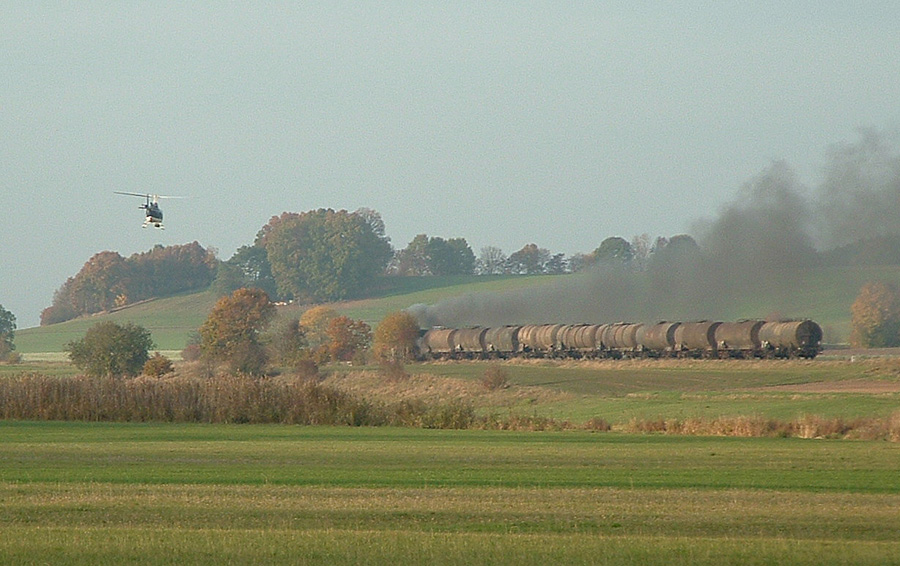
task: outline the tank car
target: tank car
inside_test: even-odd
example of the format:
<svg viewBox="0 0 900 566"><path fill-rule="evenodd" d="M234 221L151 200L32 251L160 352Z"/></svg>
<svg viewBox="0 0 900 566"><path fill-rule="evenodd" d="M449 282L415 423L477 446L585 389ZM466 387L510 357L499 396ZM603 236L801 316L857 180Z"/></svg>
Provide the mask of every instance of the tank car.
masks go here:
<svg viewBox="0 0 900 566"><path fill-rule="evenodd" d="M636 341L641 352L650 357L664 357L673 355L675 352L675 333L681 322L659 322L655 324L642 326L638 331L636 335Z"/></svg>
<svg viewBox="0 0 900 566"><path fill-rule="evenodd" d="M760 328L766 323L760 320L746 320L735 322L722 322L715 330L715 338L716 346L720 356L747 358L759 356L761 352Z"/></svg>
<svg viewBox="0 0 900 566"><path fill-rule="evenodd" d="M717 357L717 346L715 338L715 329L723 323L719 322L698 321L696 322L686 322L679 325L675 330L674 336L676 352L683 357Z"/></svg>
<svg viewBox="0 0 900 566"><path fill-rule="evenodd" d="M772 357L794 357L813 358L820 352L823 334L821 327L812 320L798 320L794 321L765 322L758 331L762 350Z"/></svg>
<svg viewBox="0 0 900 566"><path fill-rule="evenodd" d="M518 354L521 350L519 336L522 326L503 326L501 327L492 327L488 329L484 336L484 343L485 349L491 356L504 358Z"/></svg>
<svg viewBox="0 0 900 566"><path fill-rule="evenodd" d="M486 327L470 327L460 329L452 336L451 341L454 350L458 357L473 358L483 358L486 352L485 339L485 335L489 329Z"/></svg>
<svg viewBox="0 0 900 566"><path fill-rule="evenodd" d="M454 338L458 330L453 328L436 327L426 331L422 337L420 350L422 354L431 357L438 358L451 357L454 352Z"/></svg>

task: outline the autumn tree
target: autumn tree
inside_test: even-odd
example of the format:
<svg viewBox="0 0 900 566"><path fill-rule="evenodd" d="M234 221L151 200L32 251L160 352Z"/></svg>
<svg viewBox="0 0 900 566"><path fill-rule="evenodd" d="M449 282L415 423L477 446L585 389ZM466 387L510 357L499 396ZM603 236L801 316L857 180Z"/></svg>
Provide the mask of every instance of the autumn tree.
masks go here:
<svg viewBox="0 0 900 566"><path fill-rule="evenodd" d="M525 274L529 275L545 273L546 265L551 256L549 250L543 248L539 248L536 244L532 243L526 245L518 251L510 255L507 260L507 270L513 274Z"/></svg>
<svg viewBox="0 0 900 566"><path fill-rule="evenodd" d="M336 361L352 361L359 354L368 348L371 342L371 329L368 324L361 320L354 320L346 316L341 315L330 320L326 332L329 339L328 347L331 358Z"/></svg>
<svg viewBox="0 0 900 566"><path fill-rule="evenodd" d="M83 314L99 312L110 309L117 305L116 299L120 296L127 296L130 277L125 259L117 252L106 251L95 254L84 266L72 282L68 297L77 313Z"/></svg>
<svg viewBox="0 0 900 566"><path fill-rule="evenodd" d="M209 359L221 359L227 362L233 371L250 374L261 374L266 362L266 357L259 339L261 333L267 326L275 314L275 308L264 291L257 289L241 288L228 296L220 298L214 306L207 319L200 328L201 350Z"/></svg>
<svg viewBox="0 0 900 566"><path fill-rule="evenodd" d="M277 361L283 365L295 368L307 360L312 360L305 329L297 318L292 318L279 324L275 330L271 332L270 341L271 348Z"/></svg>
<svg viewBox="0 0 900 566"><path fill-rule="evenodd" d="M393 272L398 275L409 276L421 276L430 274L428 266L427 254L428 238L427 234L418 234L411 240L405 248L396 252L393 262Z"/></svg>
<svg viewBox="0 0 900 566"><path fill-rule="evenodd" d="M415 357L416 345L419 335L419 325L417 319L411 314L405 311L399 311L386 315L375 328L373 336L373 352L376 358L383 361L406 361Z"/></svg>
<svg viewBox="0 0 900 566"><path fill-rule="evenodd" d="M328 350L328 344L330 340L327 331L330 321L340 315L334 309L324 306L316 306L305 311L299 318L299 322L310 350L319 354L326 354ZM320 357L320 361L324 361Z"/></svg>
<svg viewBox="0 0 900 566"><path fill-rule="evenodd" d="M374 283L375 279L382 274L391 256L391 249L388 237L377 233L377 223L372 210L361 213L351 213L344 210L320 209L303 213L286 213L272 219L258 234L257 243L265 248L279 296L300 300L319 301L339 300L358 295Z"/></svg>
<svg viewBox="0 0 900 566"><path fill-rule="evenodd" d="M41 325L66 321L81 315L96 313L154 297L168 296L179 292L209 287L216 272L218 261L212 251L203 248L196 242L185 245L164 247L159 245L144 253L134 254L127 259L115 252L109 251L100 252L91 257L74 277L70 277L54 294L52 305L41 312Z"/></svg>
<svg viewBox="0 0 900 566"><path fill-rule="evenodd" d="M73 364L90 376L134 376L140 374L149 357L148 351L155 346L150 333L146 328L130 323L119 325L110 321L95 324L87 330L83 338L68 343L65 348Z"/></svg>
<svg viewBox="0 0 900 566"><path fill-rule="evenodd" d="M851 345L858 347L874 348L881 347L891 347L900 345L900 291L895 285L882 282L869 282L864 285L851 307Z"/></svg>
<svg viewBox="0 0 900 566"><path fill-rule="evenodd" d="M13 313L5 309L0 304L0 361L5 361L11 359L14 355L15 347L14 342L14 338L16 326L16 318Z"/></svg>

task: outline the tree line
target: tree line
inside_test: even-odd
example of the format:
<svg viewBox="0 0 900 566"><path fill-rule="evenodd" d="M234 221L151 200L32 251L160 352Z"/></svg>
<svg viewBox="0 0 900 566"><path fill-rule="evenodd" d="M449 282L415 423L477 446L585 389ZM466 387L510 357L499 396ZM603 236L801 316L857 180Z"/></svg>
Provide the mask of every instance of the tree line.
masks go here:
<svg viewBox="0 0 900 566"><path fill-rule="evenodd" d="M189 244L164 247L159 245L146 252L133 254L128 259L113 251L103 251L90 258L76 275L70 278L55 292L51 306L44 309L41 314L41 325L58 323L84 315L107 311L150 298L168 296L176 293L207 288L215 278L218 262L213 251L205 249L196 241Z"/></svg>
<svg viewBox="0 0 900 566"><path fill-rule="evenodd" d="M317 375L319 366L331 362L350 362L364 364L371 358L387 363L408 361L413 358L419 333L418 322L411 314L401 311L390 314L379 324L375 333L365 321L352 319L326 306L318 306L305 310L300 317L282 319L272 329L276 308L264 290L253 288L241 288L219 299L198 331L197 336L181 353L185 362L199 361L207 364L209 376L222 367L234 374L257 376L265 374L273 363L310 377ZM97 377L131 377L142 374L158 378L175 370L171 362L162 355L150 356L149 352L155 345L148 330L132 323L122 325L105 320L90 327L82 338L67 343L66 347L70 360L87 375Z"/></svg>
<svg viewBox="0 0 900 566"><path fill-rule="evenodd" d="M228 261L217 260L214 250L205 249L196 242L180 246L158 247L126 258L109 250L94 255L75 276L68 279L55 293L52 304L41 313L41 325L51 324L88 314L102 312L150 298L212 287L219 297L244 287L263 289L273 300L318 303L365 297L384 276L517 275L560 274L580 272L602 265L612 265L636 271L654 271L664 278L668 268L679 270L696 264L702 249L690 235L652 238L645 233L629 240L618 236L605 238L594 251L567 256L530 243L508 255L496 246L484 246L477 257L464 237L443 237L418 234L404 248L394 249L385 233L385 225L378 211L362 208L355 211L320 209L300 213L286 212L271 218L258 232L253 243L240 247ZM804 264L839 265L900 264L900 236L886 236L860 242L804 258Z"/></svg>

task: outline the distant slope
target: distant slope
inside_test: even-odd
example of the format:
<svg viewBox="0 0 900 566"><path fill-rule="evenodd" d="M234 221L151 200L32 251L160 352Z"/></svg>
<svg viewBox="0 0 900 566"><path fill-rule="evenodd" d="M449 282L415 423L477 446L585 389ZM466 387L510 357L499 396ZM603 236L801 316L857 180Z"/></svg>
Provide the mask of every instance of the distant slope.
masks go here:
<svg viewBox="0 0 900 566"><path fill-rule="evenodd" d="M841 342L848 338L850 327L850 307L860 288L866 281L891 281L900 284L900 266L867 266L863 267L825 268L798 270L788 279L804 281L803 285L783 286L776 281L760 282L759 292L729 307L724 318L731 320L776 315L813 318L824 327L826 342ZM15 337L16 349L22 353L61 352L67 342L80 338L89 327L100 321L133 322L149 329L160 350L180 350L206 318L215 301L213 293L206 291L142 303L113 313L98 315L49 326L18 330ZM361 319L374 327L386 314L418 303L433 304L448 298L475 293L493 293L549 284L564 276L457 276L453 277L402 277L385 279L374 298L331 304L338 311L355 319ZM279 308L280 317L298 316L306 306L291 305Z"/></svg>
<svg viewBox="0 0 900 566"><path fill-rule="evenodd" d="M188 338L202 323L215 302L215 296L209 291L201 292L148 301L110 313L102 313L57 324L20 330L16 332L15 341L17 350L23 353L52 352L63 351L66 343L81 338L88 328L99 322L109 320L122 324L130 322L140 325L151 331L153 339L160 350L179 350L183 348Z"/></svg>
<svg viewBox="0 0 900 566"><path fill-rule="evenodd" d="M66 343L81 338L88 328L101 321L110 320L119 323L133 322L150 330L159 350L182 350L191 336L205 320L217 298L209 291L195 293L148 301L110 313L103 313L48 326L17 330L15 338L17 351L24 353L62 352ZM361 319L374 326L388 313L422 302L429 303L468 293L499 291L536 285L552 280L554 276L451 276L447 277L398 277L385 279L381 287L375 290L376 298L331 304L339 312L356 319ZM289 305L279 308L280 316L298 316L304 306Z"/></svg>

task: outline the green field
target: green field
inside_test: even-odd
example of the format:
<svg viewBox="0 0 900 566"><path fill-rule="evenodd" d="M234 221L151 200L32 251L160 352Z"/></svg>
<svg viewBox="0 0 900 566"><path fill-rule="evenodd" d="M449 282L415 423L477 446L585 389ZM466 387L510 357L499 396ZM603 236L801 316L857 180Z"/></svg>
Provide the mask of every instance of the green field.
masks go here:
<svg viewBox="0 0 900 566"><path fill-rule="evenodd" d="M613 423L625 423L632 419L669 419L730 417L742 415L784 420L810 415L832 418L886 417L900 409L900 362L890 359L872 359L853 362L837 360L808 361L744 360L684 360L569 362L512 362L501 365L516 390L508 409L493 399L484 409L502 413L510 410L579 422L599 416ZM438 363L409 366L408 371L475 382L482 378L488 362Z"/></svg>
<svg viewBox="0 0 900 566"><path fill-rule="evenodd" d="M191 336L197 331L217 299L213 293L205 291L196 293L149 301L106 314L100 314L52 325L18 330L15 337L16 349L24 355L63 351L66 343L81 338L88 328L100 321L111 320L118 323L132 322L149 329L159 350L182 350ZM553 280L553 276L450 276L446 277L389 277L374 293L374 298L330 305L341 313L365 321L373 327L387 314L420 303L433 303L443 299L464 294L503 291L544 284ZM280 316L298 316L302 307L290 305L279 308Z"/></svg>
<svg viewBox="0 0 900 566"><path fill-rule="evenodd" d="M0 422L0 563L108 564L117 563L464 564L900 564L900 513L900 445L894 443L783 439L699 438L568 432L535 433L259 426L162 425Z"/></svg>
<svg viewBox="0 0 900 566"><path fill-rule="evenodd" d="M863 266L857 267L791 270L782 277L773 276L760 281L755 294L725 307L720 318L727 320L764 317L777 313L783 316L812 318L823 326L826 342L846 342L850 327L850 307L861 286L868 281L887 281L900 282L900 266ZM206 291L197 293L155 300L126 308L116 312L88 317L45 327L21 329L16 333L16 349L25 354L61 352L67 342L80 338L89 327L99 321L133 322L149 329L159 349L180 351L203 322L215 301L215 295ZM332 304L341 313L366 322L374 327L386 314L418 303L433 304L445 299L469 294L502 292L549 284L570 276L489 276L401 277L385 278L369 299ZM289 305L280 309L281 316L296 316L302 307ZM784 285L781 280L804 281L803 285Z"/></svg>

